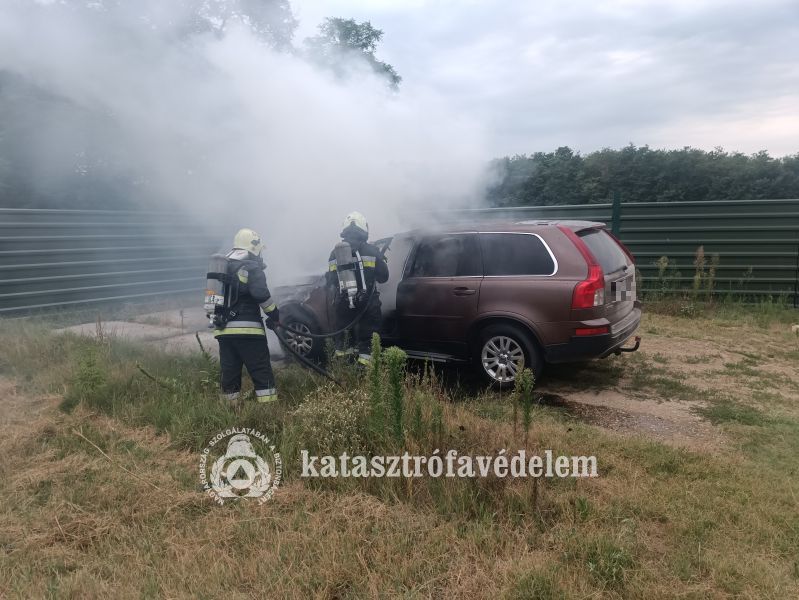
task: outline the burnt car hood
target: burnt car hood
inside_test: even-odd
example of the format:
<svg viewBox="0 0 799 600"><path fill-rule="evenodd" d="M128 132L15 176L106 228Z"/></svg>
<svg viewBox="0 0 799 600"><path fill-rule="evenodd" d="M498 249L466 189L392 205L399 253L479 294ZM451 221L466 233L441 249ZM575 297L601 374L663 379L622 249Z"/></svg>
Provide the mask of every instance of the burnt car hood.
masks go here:
<svg viewBox="0 0 799 600"><path fill-rule="evenodd" d="M303 303L307 300L312 290L325 285L325 275L310 275L298 279L295 281L277 286L272 289L273 296L279 304L293 302Z"/></svg>

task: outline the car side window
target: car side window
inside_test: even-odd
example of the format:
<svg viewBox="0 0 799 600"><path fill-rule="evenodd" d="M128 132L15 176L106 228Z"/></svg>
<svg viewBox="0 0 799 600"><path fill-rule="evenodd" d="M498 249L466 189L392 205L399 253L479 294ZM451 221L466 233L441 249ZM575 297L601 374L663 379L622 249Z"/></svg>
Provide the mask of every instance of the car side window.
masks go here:
<svg viewBox="0 0 799 600"><path fill-rule="evenodd" d="M409 277L443 277L476 276L482 275L482 270L480 250L474 234L458 234L423 238L418 244Z"/></svg>
<svg viewBox="0 0 799 600"><path fill-rule="evenodd" d="M480 237L484 260L484 271L486 276L541 275L552 275L555 270L555 264L549 251L541 239L536 235L520 233L481 233Z"/></svg>

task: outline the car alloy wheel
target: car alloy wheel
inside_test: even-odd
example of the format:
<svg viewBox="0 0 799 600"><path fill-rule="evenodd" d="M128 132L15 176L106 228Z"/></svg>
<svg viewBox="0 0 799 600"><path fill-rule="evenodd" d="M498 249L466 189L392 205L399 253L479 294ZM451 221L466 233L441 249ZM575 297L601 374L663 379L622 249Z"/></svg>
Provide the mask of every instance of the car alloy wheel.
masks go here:
<svg viewBox="0 0 799 600"><path fill-rule="evenodd" d="M491 379L500 383L505 383L514 381L517 374L524 366L524 352L520 344L511 337L499 335L490 338L484 342L481 354L481 363L485 371Z"/></svg>
<svg viewBox="0 0 799 600"><path fill-rule="evenodd" d="M301 335L304 333L311 333L310 329L305 323L293 321L288 323L285 332L286 341L291 349L302 356L307 357L310 353L313 347L313 338Z"/></svg>

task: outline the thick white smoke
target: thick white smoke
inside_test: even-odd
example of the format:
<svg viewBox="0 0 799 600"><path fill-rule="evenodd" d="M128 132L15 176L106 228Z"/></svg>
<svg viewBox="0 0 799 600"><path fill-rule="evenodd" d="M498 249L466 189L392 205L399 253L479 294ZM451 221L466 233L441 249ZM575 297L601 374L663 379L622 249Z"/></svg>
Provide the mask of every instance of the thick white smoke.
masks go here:
<svg viewBox="0 0 799 600"><path fill-rule="evenodd" d="M364 66L352 65L363 73L342 83L293 54L274 52L254 35L247 23L230 18L222 30L186 32L196 13L190 3L143 1L76 9L75 2L38 2L6 0L0 6L0 67L95 116L80 126L93 129L92 137L103 140L117 159L130 160L147 194L162 200L164 209L183 210L209 226L251 226L263 233L271 276L280 279L323 269L345 213L360 209L370 221L374 238L403 229L423 210L471 202L480 194L485 157L478 128L455 117L439 99L409 84L396 95ZM42 146L29 153L45 161L52 153ZM57 134L51 132L36 144L59 144Z"/></svg>

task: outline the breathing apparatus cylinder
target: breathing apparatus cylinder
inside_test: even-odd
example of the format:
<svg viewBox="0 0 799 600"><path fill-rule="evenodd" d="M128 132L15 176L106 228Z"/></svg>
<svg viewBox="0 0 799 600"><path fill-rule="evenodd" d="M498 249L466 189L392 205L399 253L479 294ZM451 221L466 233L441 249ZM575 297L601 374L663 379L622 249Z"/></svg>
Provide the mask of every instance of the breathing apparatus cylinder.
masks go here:
<svg viewBox="0 0 799 600"><path fill-rule="evenodd" d="M213 254L209 262L204 305L204 309L209 320L209 327L218 326L224 326L226 319L226 314L231 302L230 293L229 277L227 273L228 263L227 256L220 254Z"/></svg>
<svg viewBox="0 0 799 600"><path fill-rule="evenodd" d="M334 255L336 262L336 268L339 284L339 293L341 297L347 299L350 308L355 309L355 301L360 289L365 290L365 282L361 280L361 286L359 289L359 277L363 280L363 272L362 265L358 264L358 260L353 258L351 246L348 242L342 241L335 246L334 251Z"/></svg>

